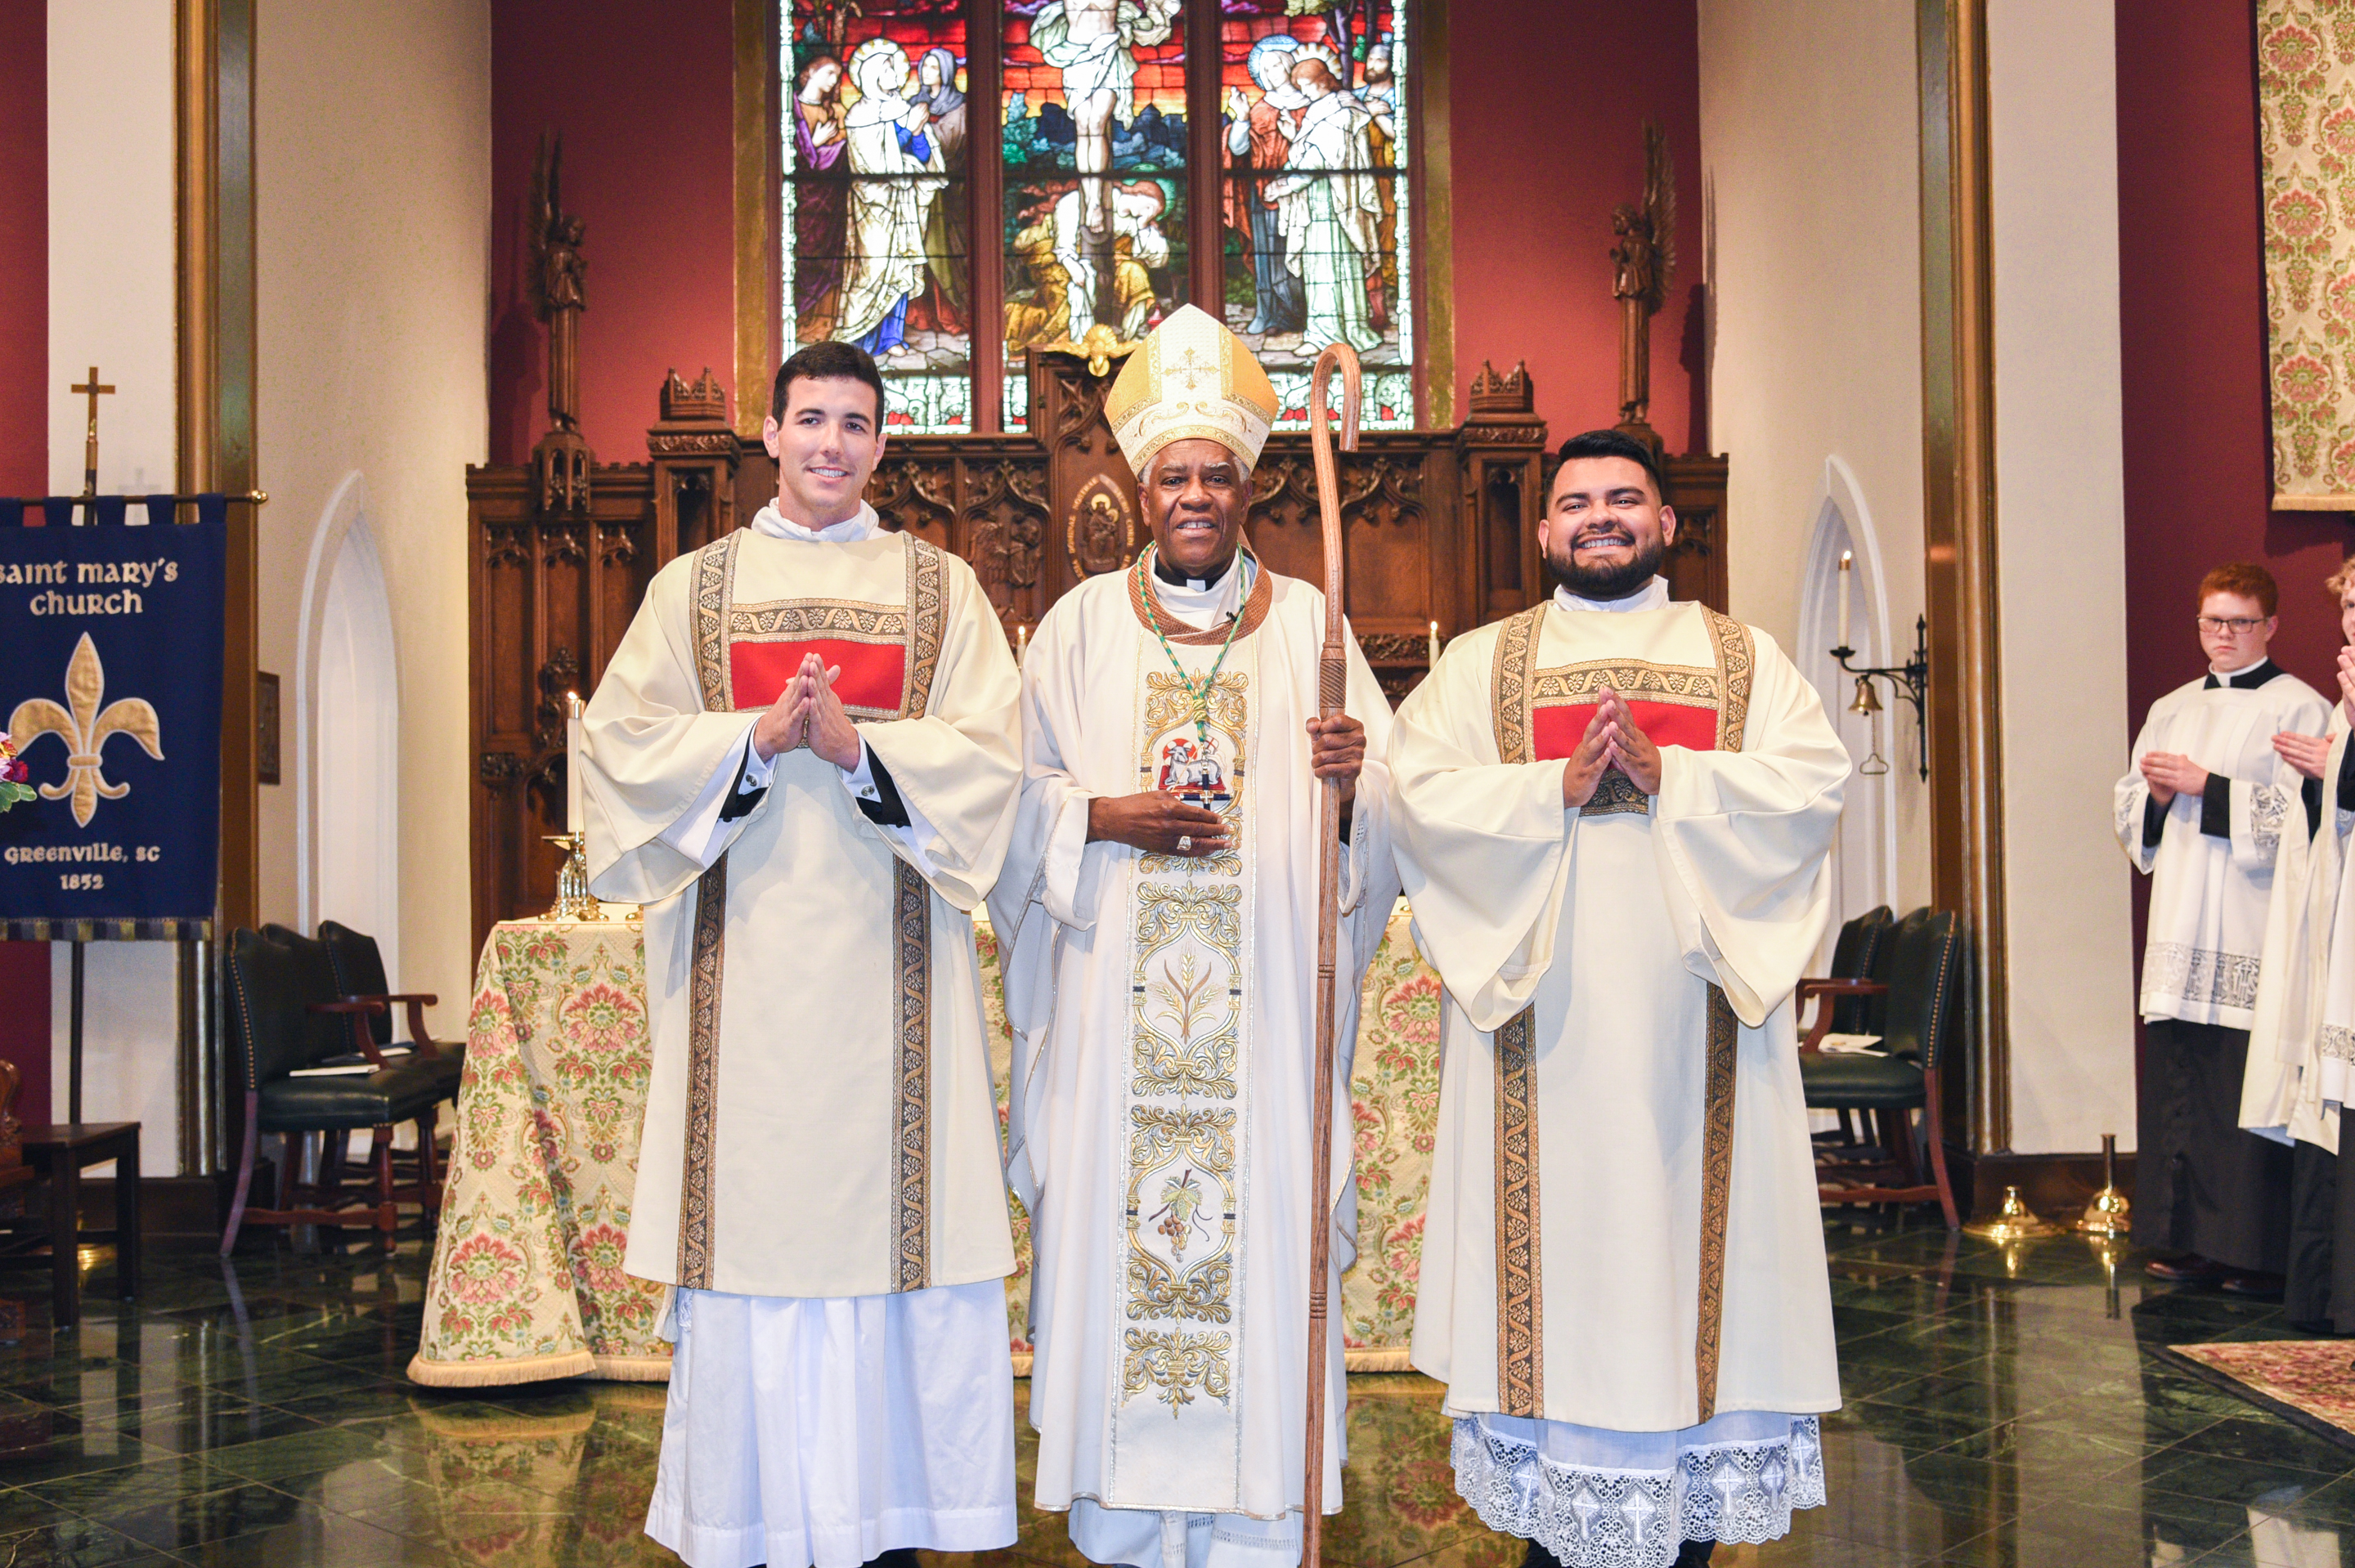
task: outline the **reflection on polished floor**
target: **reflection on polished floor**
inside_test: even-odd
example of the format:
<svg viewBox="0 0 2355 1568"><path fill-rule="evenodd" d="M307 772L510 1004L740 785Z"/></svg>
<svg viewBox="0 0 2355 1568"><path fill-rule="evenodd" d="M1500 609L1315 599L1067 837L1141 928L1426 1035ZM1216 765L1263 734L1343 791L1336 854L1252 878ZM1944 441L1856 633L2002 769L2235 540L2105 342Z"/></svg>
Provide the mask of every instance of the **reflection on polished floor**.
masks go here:
<svg viewBox="0 0 2355 1568"><path fill-rule="evenodd" d="M395 1256L255 1252L225 1267L208 1252L152 1249L141 1302L112 1301L111 1261L100 1254L80 1330L52 1338L38 1276L0 1275L0 1291L26 1299L35 1325L21 1344L0 1348L0 1563L461 1563L532 1568L675 1561L639 1533L660 1436L661 1386L577 1383L430 1393L400 1375L416 1342L425 1255L412 1235ZM2355 1561L2355 1449L2339 1446L2171 1369L2154 1353L2172 1342L2292 1336L2278 1308L2147 1282L2128 1253L2113 1281L2094 1245L2068 1236L2005 1250L1915 1222L1895 1229L1858 1216L1827 1222L1848 1408L1824 1424L1831 1505L1806 1516L1789 1542L1719 1551L1718 1563L1909 1564L2329 1564ZM1521 1544L1488 1533L1454 1495L1437 1386L1415 1375L1352 1379L1346 1513L1327 1537L1327 1559L1364 1567L1517 1568ZM1003 1559L1078 1568L1059 1518L1026 1511L1022 1541Z"/></svg>

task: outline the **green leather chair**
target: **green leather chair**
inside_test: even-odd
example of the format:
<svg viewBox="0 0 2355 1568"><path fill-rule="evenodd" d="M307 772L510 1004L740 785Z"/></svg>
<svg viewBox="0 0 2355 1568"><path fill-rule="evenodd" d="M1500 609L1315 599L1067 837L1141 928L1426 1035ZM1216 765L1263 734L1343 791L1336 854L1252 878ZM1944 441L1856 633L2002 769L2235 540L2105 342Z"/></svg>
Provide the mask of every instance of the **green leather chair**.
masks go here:
<svg viewBox="0 0 2355 1568"><path fill-rule="evenodd" d="M366 1015L367 1025L379 1048L395 1044L391 1004L405 1007L410 1045L417 1057L435 1064L436 1081L446 1085L446 1098L455 1103L463 1075L464 1044L436 1042L425 1028L422 1008L438 1004L438 996L429 993L391 993L377 939L330 919L318 925L317 938L326 948L340 994L344 1000L380 999L388 1008Z"/></svg>
<svg viewBox="0 0 2355 1568"><path fill-rule="evenodd" d="M1949 1230L1960 1224L1944 1153L1939 1062L1960 1022L1959 938L1954 913L1923 908L1908 915L1887 935L1885 961L1877 955L1874 968L1887 978L1860 981L1801 981L1800 1000L1817 999L1817 1019L1801 1047L1800 1063L1806 1106L1811 1109L1869 1113L1879 1124L1881 1159L1870 1162L1819 1159L1819 1196L1824 1205L1939 1202ZM1838 1000L1868 1000L1881 1011L1880 1033L1885 1055L1824 1054L1817 1048ZM1912 1116L1923 1112L1921 1142L1928 1147L1929 1179L1925 1181Z"/></svg>
<svg viewBox="0 0 2355 1568"><path fill-rule="evenodd" d="M361 1213L370 1216L385 1250L392 1250L398 1202L419 1202L431 1217L439 1208L441 1188L431 1169L435 1107L446 1095L432 1061L415 1059L385 1065L367 1020L389 1009L384 999L343 1000L326 946L281 927L264 933L242 928L234 933L225 960L233 1074L244 1093L244 1131L232 1202L219 1251L229 1254L244 1224L344 1225ZM318 1181L298 1181L292 1156L280 1161L276 1208L247 1207L261 1135L326 1133L334 1149L355 1128L373 1131L374 1193L341 1188L341 1157L324 1160ZM395 1184L389 1139L395 1125L416 1122L422 1156L419 1181ZM370 1073L335 1076L294 1076L296 1069L352 1052L376 1065Z"/></svg>

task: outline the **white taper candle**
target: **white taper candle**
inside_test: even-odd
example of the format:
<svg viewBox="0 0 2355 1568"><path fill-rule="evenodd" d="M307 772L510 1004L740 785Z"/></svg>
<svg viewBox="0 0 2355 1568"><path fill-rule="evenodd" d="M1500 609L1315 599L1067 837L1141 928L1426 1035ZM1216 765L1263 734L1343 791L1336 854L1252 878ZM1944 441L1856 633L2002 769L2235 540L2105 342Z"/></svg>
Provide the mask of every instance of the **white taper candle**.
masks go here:
<svg viewBox="0 0 2355 1568"><path fill-rule="evenodd" d="M583 832L583 703L578 692L567 692L566 696L567 724L567 832L576 834Z"/></svg>
<svg viewBox="0 0 2355 1568"><path fill-rule="evenodd" d="M1852 566L1852 552L1844 551L1840 559L1838 590L1838 646L1843 649L1850 648L1850 573Z"/></svg>

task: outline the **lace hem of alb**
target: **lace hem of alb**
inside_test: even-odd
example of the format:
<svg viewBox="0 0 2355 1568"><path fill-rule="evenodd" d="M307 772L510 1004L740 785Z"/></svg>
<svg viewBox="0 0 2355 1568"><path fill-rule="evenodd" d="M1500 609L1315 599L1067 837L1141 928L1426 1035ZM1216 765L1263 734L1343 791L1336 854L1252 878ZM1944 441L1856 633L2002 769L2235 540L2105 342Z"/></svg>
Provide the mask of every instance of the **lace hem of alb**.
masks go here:
<svg viewBox="0 0 2355 1568"><path fill-rule="evenodd" d="M1473 1418L1455 1419L1451 1455L1460 1493L1491 1529L1536 1541L1568 1568L1668 1568L1685 1539L1759 1544L1788 1534L1793 1510L1823 1506L1827 1499L1819 1422L1816 1416L1793 1417L1788 1438L1691 1447L1678 1452L1674 1468L1656 1471L1583 1468L1553 1462L1529 1445L1485 1432Z"/></svg>

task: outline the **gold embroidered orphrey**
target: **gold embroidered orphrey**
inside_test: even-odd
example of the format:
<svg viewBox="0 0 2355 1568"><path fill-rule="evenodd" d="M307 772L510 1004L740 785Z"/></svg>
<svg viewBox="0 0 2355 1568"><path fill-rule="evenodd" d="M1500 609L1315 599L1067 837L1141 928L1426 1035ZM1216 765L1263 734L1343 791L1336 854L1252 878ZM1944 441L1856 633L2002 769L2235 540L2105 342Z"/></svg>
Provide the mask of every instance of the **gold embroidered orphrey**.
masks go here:
<svg viewBox="0 0 2355 1568"><path fill-rule="evenodd" d="M1249 1058L1245 917L1250 907L1242 823L1249 725L1247 670L1230 668L1220 672L1207 693L1203 718L1213 741L1237 847L1212 858L1140 854L1134 863L1124 1209L1125 1258L1118 1410L1149 1395L1176 1416L1202 1398L1220 1407L1226 1440L1233 1441L1234 1324L1243 1294L1238 1239L1242 1219ZM1183 679L1165 671L1141 669L1137 747L1141 788L1155 789L1169 739L1195 737L1195 705ZM1140 641L1140 655L1156 659L1157 651Z"/></svg>
<svg viewBox="0 0 2355 1568"><path fill-rule="evenodd" d="M943 559L937 547L906 535L907 597L904 608L832 600L778 601L738 608L732 600L740 530L698 551L694 596L696 664L705 711L735 711L729 649L733 641L819 636L906 643L901 703L895 712L846 707L858 716L885 719L923 717L939 659L945 618ZM895 857L892 926L895 958L895 1149L890 1233L892 1291L922 1289L930 1284L930 910L928 885L908 863ZM724 852L698 879L689 978L689 1045L677 1282L681 1288L712 1288L719 1025L729 857Z"/></svg>
<svg viewBox="0 0 2355 1568"><path fill-rule="evenodd" d="M1497 1031L1495 1195L1498 1317L1498 1406L1500 1414L1544 1418L1535 1022L1533 1006L1521 1011ZM1546 602L1505 620L1496 645L1492 678L1494 735L1500 762L1533 761L1534 711L1543 700L1575 699L1603 687L1716 707L1715 749L1728 753L1742 749L1754 667L1754 650L1746 626L1700 606L1713 651L1711 670L1612 660L1540 673L1535 662ZM1708 994L1696 1372L1700 1423L1714 1416L1720 1364L1739 1022L1721 988L1711 983ZM1602 810L1648 812L1648 802L1614 769L1633 804L1615 796Z"/></svg>

